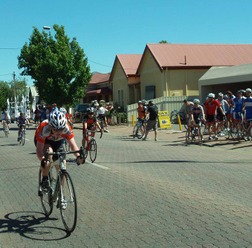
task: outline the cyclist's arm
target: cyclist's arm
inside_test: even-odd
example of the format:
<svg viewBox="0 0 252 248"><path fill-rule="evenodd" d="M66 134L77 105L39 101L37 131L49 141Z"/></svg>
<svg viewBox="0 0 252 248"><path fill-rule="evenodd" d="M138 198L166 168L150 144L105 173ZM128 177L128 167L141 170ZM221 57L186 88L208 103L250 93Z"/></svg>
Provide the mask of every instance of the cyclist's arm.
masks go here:
<svg viewBox="0 0 252 248"><path fill-rule="evenodd" d="M36 154L38 158L40 161L44 159L45 158L44 153L44 143L37 141L36 148Z"/></svg>
<svg viewBox="0 0 252 248"><path fill-rule="evenodd" d="M95 122L97 123L95 123L97 127L98 127L101 132L102 130L98 121Z"/></svg>
<svg viewBox="0 0 252 248"><path fill-rule="evenodd" d="M79 149L74 138L75 137L71 138L72 139L68 140L68 142L72 151L74 151L79 150ZM77 157L81 155L78 153L74 153L75 157Z"/></svg>

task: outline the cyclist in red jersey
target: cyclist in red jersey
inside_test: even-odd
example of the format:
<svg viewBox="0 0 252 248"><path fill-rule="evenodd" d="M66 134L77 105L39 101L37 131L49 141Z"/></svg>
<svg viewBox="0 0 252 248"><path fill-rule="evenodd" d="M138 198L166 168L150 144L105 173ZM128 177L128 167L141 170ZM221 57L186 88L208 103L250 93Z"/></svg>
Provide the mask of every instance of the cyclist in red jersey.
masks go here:
<svg viewBox="0 0 252 248"><path fill-rule="evenodd" d="M102 130L100 126L99 122L96 117L95 115L95 111L93 107L92 107L88 109L87 110L87 114L84 116L83 121L83 133L82 146L85 147L86 135L86 131L88 130L90 130L95 131L92 134L93 137L95 134L96 127L98 127L101 133L102 131Z"/></svg>
<svg viewBox="0 0 252 248"><path fill-rule="evenodd" d="M38 158L41 162L42 176L43 176L42 181L42 188L48 189L49 185L48 179L48 175L50 167L50 161L54 161L59 158L56 156L50 156L47 161L46 157L45 159L45 154L48 149L49 152L55 152L60 149L63 149L64 140L65 138L68 142L72 151L79 150L74 138L74 134L72 130L68 127L66 118L64 113L56 110L50 113L50 117L49 120L45 120L38 126L36 130L35 137L36 153ZM83 159L81 158L79 153L74 154L77 158L77 164L83 163Z"/></svg>
<svg viewBox="0 0 252 248"><path fill-rule="evenodd" d="M217 134L217 124L216 120L217 110L219 108L222 114L225 115L223 109L222 110L220 103L215 99L215 94L211 93L209 93L208 96L208 98L205 104L206 123L207 124L209 139L210 140L213 138L218 139ZM211 136L211 131L210 129L212 125L214 129L214 137Z"/></svg>

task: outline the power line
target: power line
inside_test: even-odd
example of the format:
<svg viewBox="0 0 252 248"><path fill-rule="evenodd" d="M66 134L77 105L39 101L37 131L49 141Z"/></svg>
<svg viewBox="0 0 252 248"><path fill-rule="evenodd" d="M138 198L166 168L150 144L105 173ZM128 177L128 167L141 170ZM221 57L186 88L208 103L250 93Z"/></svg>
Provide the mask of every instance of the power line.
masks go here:
<svg viewBox="0 0 252 248"><path fill-rule="evenodd" d="M20 48L0 48L0 50L18 50L22 48Z"/></svg>

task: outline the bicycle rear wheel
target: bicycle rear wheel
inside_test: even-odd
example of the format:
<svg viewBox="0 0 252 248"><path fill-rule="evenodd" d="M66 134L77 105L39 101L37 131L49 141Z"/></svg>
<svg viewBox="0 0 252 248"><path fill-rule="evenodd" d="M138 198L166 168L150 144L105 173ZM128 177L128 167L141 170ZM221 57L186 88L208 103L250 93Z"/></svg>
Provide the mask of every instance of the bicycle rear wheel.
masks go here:
<svg viewBox="0 0 252 248"><path fill-rule="evenodd" d="M68 172L66 170L62 175L61 181L61 185L59 195L59 206L63 224L67 232L71 233L72 232L73 232L76 226L77 220L77 202L76 195L73 183L71 178ZM61 186L64 185L63 187Z"/></svg>
<svg viewBox="0 0 252 248"><path fill-rule="evenodd" d="M142 125L140 126L138 126L136 130L136 136L138 139L142 139L144 135L144 129Z"/></svg>
<svg viewBox="0 0 252 248"><path fill-rule="evenodd" d="M42 190L41 186L42 178L42 174L41 167L39 171L38 189L38 194L40 198L42 207L45 215L48 217L52 212L53 208L53 200L51 187L50 189L46 191ZM51 180L50 173L49 173L48 179Z"/></svg>
<svg viewBox="0 0 252 248"><path fill-rule="evenodd" d="M89 143L88 145L89 149L89 156L92 163L96 160L97 152L97 144L95 139L93 138L92 138Z"/></svg>

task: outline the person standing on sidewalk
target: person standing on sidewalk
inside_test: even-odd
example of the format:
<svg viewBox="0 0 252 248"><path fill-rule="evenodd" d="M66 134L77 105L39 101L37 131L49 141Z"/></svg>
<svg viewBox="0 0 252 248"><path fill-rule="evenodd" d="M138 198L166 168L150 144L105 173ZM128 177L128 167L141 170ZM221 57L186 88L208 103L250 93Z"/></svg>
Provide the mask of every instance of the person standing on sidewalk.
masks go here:
<svg viewBox="0 0 252 248"><path fill-rule="evenodd" d="M145 141L147 138L149 132L152 128L154 130L155 140L156 142L157 140L157 125L158 113L158 109L156 105L154 105L153 101L149 101L148 108L147 107L147 112L149 116L147 123L146 129L145 131L145 135L143 139L141 140Z"/></svg>

